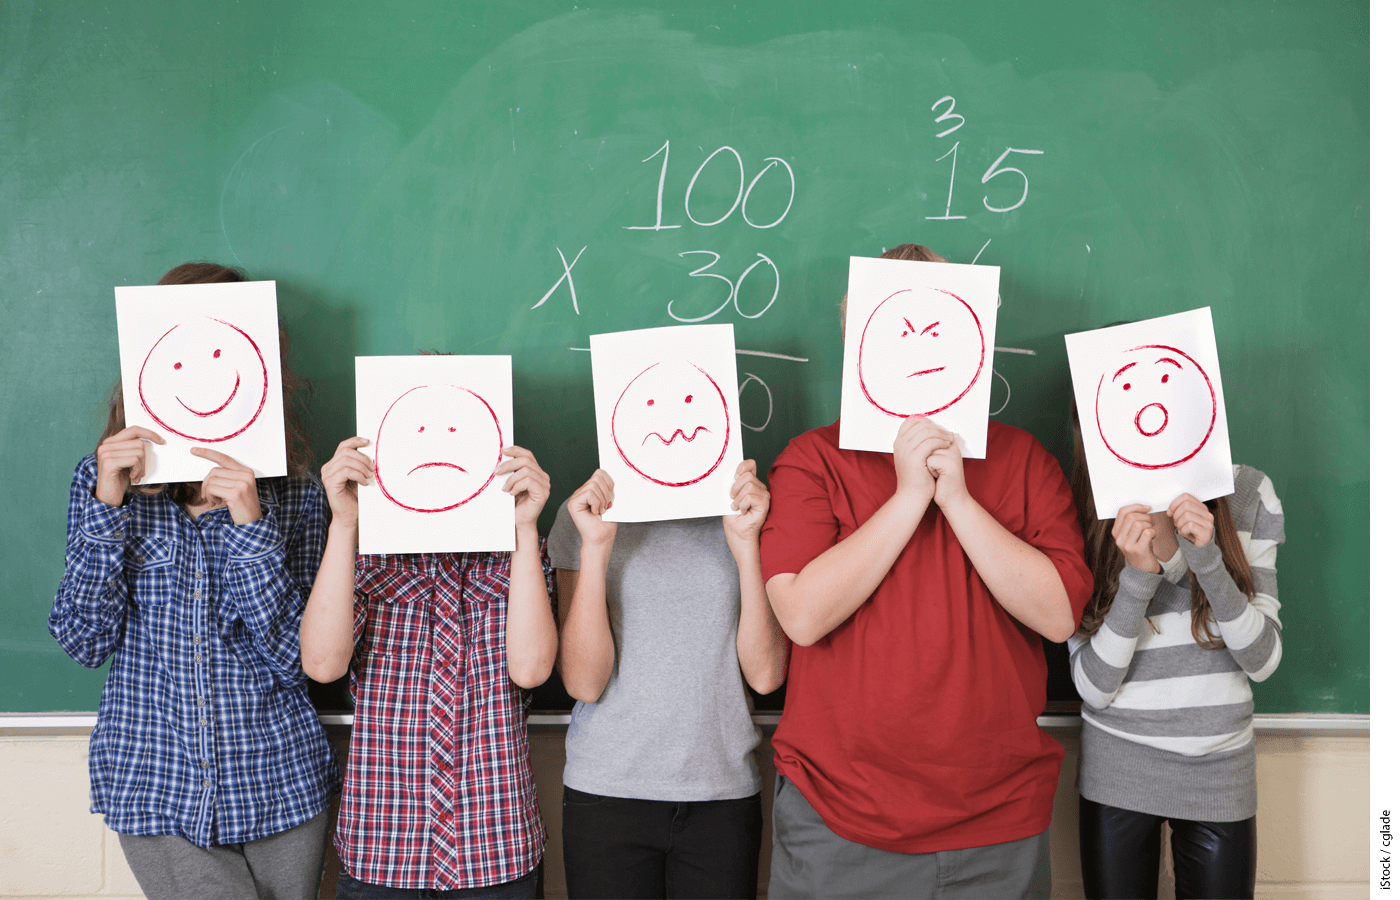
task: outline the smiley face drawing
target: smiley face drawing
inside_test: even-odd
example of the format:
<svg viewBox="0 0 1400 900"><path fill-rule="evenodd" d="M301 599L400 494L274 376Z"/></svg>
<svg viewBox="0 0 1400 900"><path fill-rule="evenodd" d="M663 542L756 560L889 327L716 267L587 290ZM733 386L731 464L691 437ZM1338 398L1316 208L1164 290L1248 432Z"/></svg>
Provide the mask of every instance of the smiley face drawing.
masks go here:
<svg viewBox="0 0 1400 900"><path fill-rule="evenodd" d="M876 306L862 330L856 370L864 397L878 410L893 417L927 416L946 410L967 395L979 378L985 362L986 346L980 319L965 301L949 291L933 288L913 288L895 292Z"/></svg>
<svg viewBox="0 0 1400 900"><path fill-rule="evenodd" d="M491 481L503 455L503 438L498 419L490 405L478 393L456 385L419 385L408 390L391 403L381 421L375 440L375 478L380 490L389 501L406 510L422 513L444 512L462 506L480 494Z"/></svg>
<svg viewBox="0 0 1400 900"><path fill-rule="evenodd" d="M689 362L659 362L647 367L626 386L616 402L611 420L613 441L625 464L648 481L667 487L683 487L699 482L714 472L722 461L730 439L730 417L727 403L716 381L702 369Z"/></svg>
<svg viewBox="0 0 1400 900"><path fill-rule="evenodd" d="M142 363L137 382L139 400L144 410L164 429L186 439L204 443L219 443L243 433L256 421L265 406L269 384L265 360L255 341L236 325L211 317L203 317L172 326L153 344Z"/></svg>
<svg viewBox="0 0 1400 900"><path fill-rule="evenodd" d="M1095 414L1099 433L1110 452L1121 462L1138 469L1154 470L1174 467L1189 461L1203 448L1213 432L1217 414L1217 397L1208 374L1192 357L1180 350L1166 345L1144 345L1124 351L1111 372L1105 371L1100 377L1095 400Z"/></svg>

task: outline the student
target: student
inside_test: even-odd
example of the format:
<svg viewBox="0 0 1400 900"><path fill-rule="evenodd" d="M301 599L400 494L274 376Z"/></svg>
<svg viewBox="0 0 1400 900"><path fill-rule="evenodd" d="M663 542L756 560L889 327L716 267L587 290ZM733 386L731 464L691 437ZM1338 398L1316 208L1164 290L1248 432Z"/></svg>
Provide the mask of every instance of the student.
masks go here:
<svg viewBox="0 0 1400 900"><path fill-rule="evenodd" d="M772 508L762 533L763 571L772 605L794 647L783 715L774 738L776 770L770 897L1049 897L1048 828L1063 748L1035 723L1045 704L1047 670L1040 637L1064 641L1073 631L1091 589L1071 494L1058 464L1029 433L990 421L985 460L962 460L954 435L925 418L908 418L899 427L892 454L839 449L839 421L793 438L771 469ZM904 244L881 258L945 262L922 245Z"/></svg>
<svg viewBox="0 0 1400 900"><path fill-rule="evenodd" d="M1093 596L1075 636L1070 639L1072 675L1084 703L1079 781L1081 861L1086 895L1092 899L1156 896L1162 821L1170 820L1177 897L1252 898L1256 856L1256 787L1251 680L1262 681L1278 667L1281 652L1275 565L1276 547L1284 541L1282 506L1267 475L1247 466L1234 466L1234 494L1203 503L1188 493L1175 498L1166 512L1150 513L1146 504L1125 505L1112 523L1098 520L1076 415L1074 490L1086 536L1086 558L1095 578Z"/></svg>
<svg viewBox="0 0 1400 900"><path fill-rule="evenodd" d="M111 394L107 424L95 453L79 462L70 493L65 570L49 620L49 631L73 659L92 668L113 657L90 744L92 811L105 814L146 897L304 898L316 895L328 829L327 798L338 785L335 756L307 696L296 640L302 611L326 538L325 499L292 403L300 380L287 367L288 337L280 333L289 476L256 480L250 469L218 450L198 446L190 452L216 464L202 482L143 486L145 442L165 443L160 434L126 423L120 380ZM208 263L186 263L167 272L159 285L244 281L241 271Z"/></svg>
<svg viewBox="0 0 1400 900"><path fill-rule="evenodd" d="M738 515L618 525L600 518L613 501L613 479L600 469L560 508L549 538L558 573L561 626L560 667L566 690L577 699L567 737L563 829L566 881L571 898L755 897L762 830L761 781L754 750L761 741L744 683L765 694L783 683L788 645L773 616L762 584L757 537L770 501L751 459L740 464L729 496Z"/></svg>
<svg viewBox="0 0 1400 900"><path fill-rule="evenodd" d="M342 442L322 471L333 516L326 548L302 624L303 664L311 678L330 683L349 671L357 702L345 783L335 841L342 863L337 898L387 898L419 896L517 898L543 897L542 864L545 838L526 746L527 690L544 682L553 667L557 643L551 600L553 575L535 526L549 492L549 478L526 448L508 447L495 474L510 474L502 488L515 496L516 551L358 555L358 488L373 483L373 462L361 451L370 441L355 436Z"/></svg>

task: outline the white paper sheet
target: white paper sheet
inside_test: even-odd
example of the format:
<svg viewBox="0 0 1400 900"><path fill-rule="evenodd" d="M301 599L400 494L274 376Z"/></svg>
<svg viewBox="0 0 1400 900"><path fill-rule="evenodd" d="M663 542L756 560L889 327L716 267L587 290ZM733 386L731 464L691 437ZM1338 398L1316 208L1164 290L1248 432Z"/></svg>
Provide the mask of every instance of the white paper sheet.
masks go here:
<svg viewBox="0 0 1400 900"><path fill-rule="evenodd" d="M411 553L515 550L514 499L502 489L508 477L492 474L504 459L501 451L513 443L511 356L415 356L355 357L357 435L373 442L362 451L375 461L375 484L360 488L360 553Z"/></svg>
<svg viewBox="0 0 1400 900"><path fill-rule="evenodd" d="M126 424L146 427L164 436L165 445L147 443L145 484L201 481L215 464L189 452L197 446L224 453L252 469L259 478L287 474L275 282L261 282L115 287L116 310Z"/></svg>
<svg viewBox="0 0 1400 900"><path fill-rule="evenodd" d="M1206 308L1065 336L1079 419L1098 518L1111 520L1125 504L1142 503L1159 513L1183 492L1205 501L1233 493L1233 470L1211 310Z"/></svg>
<svg viewBox="0 0 1400 900"><path fill-rule="evenodd" d="M963 458L985 459L1000 267L851 257L849 274L839 444L840 448L892 452L895 437L905 417L923 415L959 436Z"/></svg>
<svg viewBox="0 0 1400 900"><path fill-rule="evenodd" d="M666 327L590 336L600 467L614 479L614 505L602 516L606 521L633 522L734 514L729 493L737 468L743 459L733 327L727 324Z"/></svg>

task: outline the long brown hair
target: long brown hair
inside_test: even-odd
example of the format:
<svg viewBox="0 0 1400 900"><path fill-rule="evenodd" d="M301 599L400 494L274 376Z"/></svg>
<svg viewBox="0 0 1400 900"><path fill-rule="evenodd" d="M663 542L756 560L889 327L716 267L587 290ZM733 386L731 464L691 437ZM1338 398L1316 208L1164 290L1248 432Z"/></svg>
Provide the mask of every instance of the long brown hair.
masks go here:
<svg viewBox="0 0 1400 900"><path fill-rule="evenodd" d="M293 477L305 477L314 467L314 455L303 433L300 412L302 391L310 392L309 384L289 368L289 336L279 322L279 337L285 435L287 452L288 474ZM172 268L158 281L158 285L173 285L242 282L247 280L247 275L241 269L208 262L188 262ZM107 421L97 445L126 427L122 383L119 375L109 393L107 404ZM134 486L133 490L149 494L167 493L176 503L189 504L199 500L199 482Z"/></svg>
<svg viewBox="0 0 1400 900"><path fill-rule="evenodd" d="M1074 453L1071 487L1075 499L1079 521L1085 537L1085 559L1094 579L1093 593L1078 628L1080 635L1091 636L1099 630L1118 589L1119 575L1125 564L1124 556L1111 534L1114 519L1098 520L1084 449L1077 408L1072 403L1072 422ZM1249 598L1256 594L1253 573L1236 529L1227 497L1205 502L1214 519L1214 541L1219 546L1226 569L1239 589ZM1208 630L1215 617L1194 572L1190 573L1192 634L1197 645L1205 649L1219 649L1225 646L1223 640Z"/></svg>

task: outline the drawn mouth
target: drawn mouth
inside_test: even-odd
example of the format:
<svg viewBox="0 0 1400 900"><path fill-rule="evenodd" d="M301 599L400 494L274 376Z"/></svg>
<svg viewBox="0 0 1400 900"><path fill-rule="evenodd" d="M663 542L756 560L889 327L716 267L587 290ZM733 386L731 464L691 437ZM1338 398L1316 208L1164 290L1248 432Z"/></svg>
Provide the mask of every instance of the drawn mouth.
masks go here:
<svg viewBox="0 0 1400 900"><path fill-rule="evenodd" d="M199 411L192 408L186 404L176 395L176 399L186 410L199 417L206 417L211 416L225 409L231 402L234 397L237 393L241 382L241 375L236 371L236 379L232 391L226 400L215 409L208 411Z"/></svg>
<svg viewBox="0 0 1400 900"><path fill-rule="evenodd" d="M678 437L689 443L695 439L699 431L703 430L709 433L709 429L704 426L697 426L695 430L688 436L684 433L682 429L676 429L668 440L656 432L649 433L643 438L642 445L650 436L655 436L665 444L669 446Z"/></svg>
<svg viewBox="0 0 1400 900"><path fill-rule="evenodd" d="M925 370L914 372L907 376L911 378L913 377L925 375L942 371L947 367L938 367Z"/></svg>
<svg viewBox="0 0 1400 900"><path fill-rule="evenodd" d="M1166 408L1160 403L1151 403L1139 410L1134 421L1137 428L1142 435L1150 437L1158 435L1164 430L1168 422L1168 414ZM1149 431L1143 428L1141 420L1145 412L1155 407L1160 410L1163 416L1161 424L1154 431Z"/></svg>
<svg viewBox="0 0 1400 900"><path fill-rule="evenodd" d="M406 474L412 474L418 470L423 468L444 467L454 469L464 474L468 474L466 470L459 466L448 462L431 462L417 465Z"/></svg>

